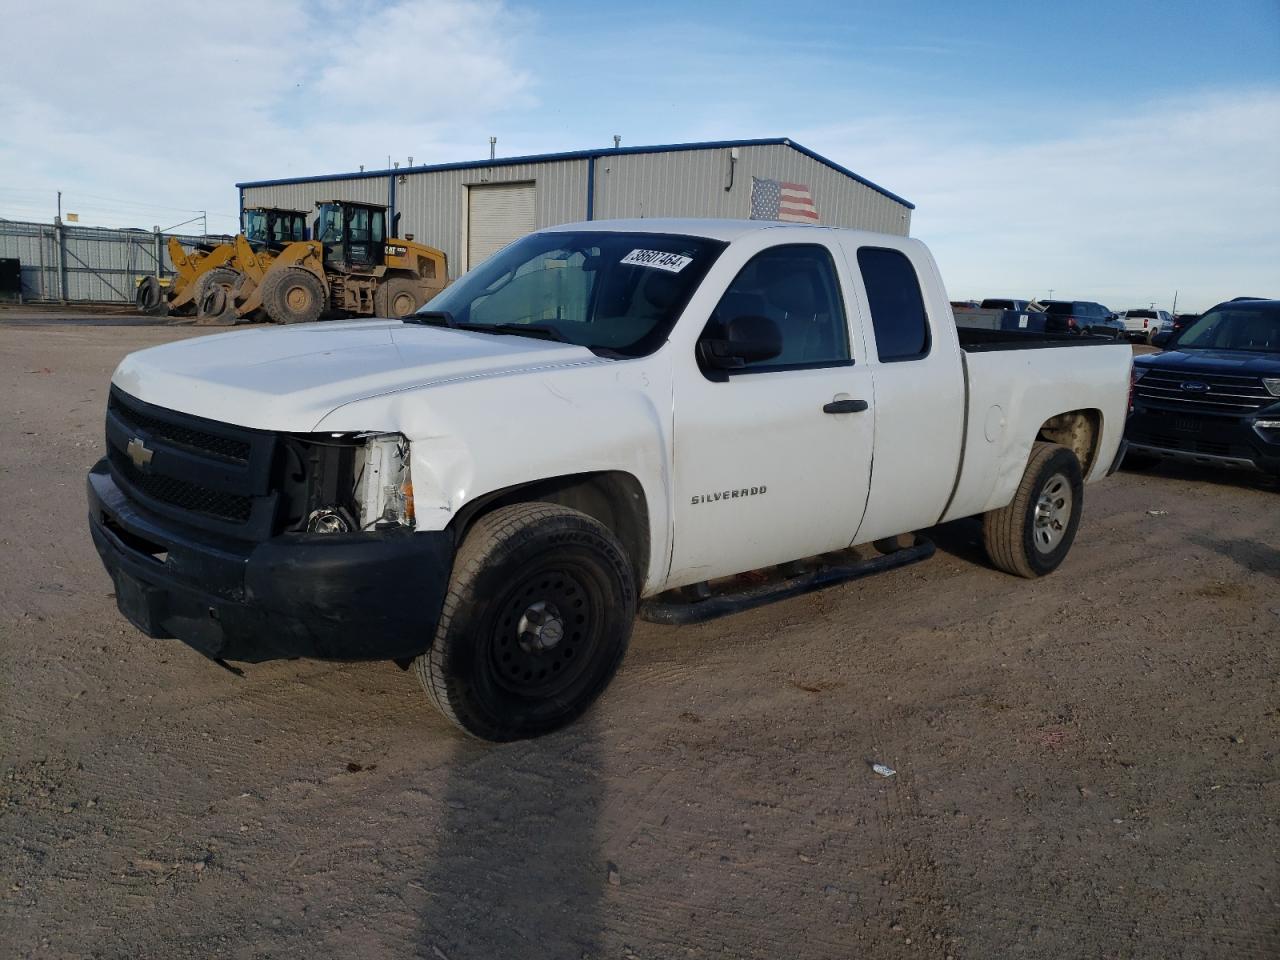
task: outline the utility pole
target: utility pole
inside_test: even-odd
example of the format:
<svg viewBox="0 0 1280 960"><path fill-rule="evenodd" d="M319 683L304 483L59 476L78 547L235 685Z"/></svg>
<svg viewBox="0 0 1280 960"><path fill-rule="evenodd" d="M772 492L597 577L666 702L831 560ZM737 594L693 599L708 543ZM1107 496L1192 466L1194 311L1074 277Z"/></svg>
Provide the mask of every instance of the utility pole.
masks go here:
<svg viewBox="0 0 1280 960"><path fill-rule="evenodd" d="M1179 291L1175 290L1171 312L1173 316L1177 316L1176 309L1178 294Z"/></svg>
<svg viewBox="0 0 1280 960"><path fill-rule="evenodd" d="M1048 292L1049 292L1049 299L1052 300L1053 298L1053 288L1050 288Z"/></svg>

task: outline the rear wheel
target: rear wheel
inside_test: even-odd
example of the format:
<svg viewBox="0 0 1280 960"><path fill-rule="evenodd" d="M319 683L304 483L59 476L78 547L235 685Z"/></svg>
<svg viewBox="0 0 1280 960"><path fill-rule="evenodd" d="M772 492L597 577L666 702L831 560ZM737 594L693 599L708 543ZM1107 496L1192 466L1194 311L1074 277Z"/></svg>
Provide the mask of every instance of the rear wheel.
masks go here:
<svg viewBox="0 0 1280 960"><path fill-rule="evenodd" d="M987 554L995 567L1013 575L1029 578L1044 576L1057 568L1066 557L1075 536L1083 507L1083 480L1078 459L1072 451L1061 445L1038 441L1033 446L1032 453L1013 500L1004 508L987 512L983 518L983 539Z"/></svg>
<svg viewBox="0 0 1280 960"><path fill-rule="evenodd" d="M376 311L379 316L390 318L402 318L416 311L425 301L418 284L411 280L403 277L394 277L385 281L376 291L375 300Z"/></svg>
<svg viewBox="0 0 1280 960"><path fill-rule="evenodd" d="M270 318L276 323L307 323L317 320L325 306L326 298L325 288L320 279L308 270L298 267L289 267L268 276L264 282L263 305Z"/></svg>
<svg viewBox="0 0 1280 960"><path fill-rule="evenodd" d="M581 512L550 503L526 503L500 508L476 521L459 550L432 647L415 661L416 672L430 698L445 717L471 736L492 741L506 741L546 734L573 721L595 701L611 680L626 651L635 616L636 594L630 563L611 530Z"/></svg>

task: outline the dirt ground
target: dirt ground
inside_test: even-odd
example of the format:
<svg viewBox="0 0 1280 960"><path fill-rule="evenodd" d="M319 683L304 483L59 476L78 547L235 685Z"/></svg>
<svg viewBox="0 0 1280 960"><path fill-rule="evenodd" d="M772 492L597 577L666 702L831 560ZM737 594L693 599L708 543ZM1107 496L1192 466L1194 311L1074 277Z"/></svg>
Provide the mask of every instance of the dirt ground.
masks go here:
<svg viewBox="0 0 1280 960"><path fill-rule="evenodd" d="M1120 475L1090 489L1078 540L1063 569L1039 583L1010 579L985 565L972 521L932 530L940 551L926 563L693 628L639 625L616 683L583 722L553 737L498 748L465 741L433 713L413 676L390 665L275 662L232 675L180 645L143 638L120 617L84 525L83 475L101 451L101 421L110 371L126 351L202 332L164 326L7 324L0 318L0 932L4 957L253 958L871 958L1280 957L1280 489L1272 482L1184 468ZM872 773L872 760L897 769L891 780Z"/></svg>

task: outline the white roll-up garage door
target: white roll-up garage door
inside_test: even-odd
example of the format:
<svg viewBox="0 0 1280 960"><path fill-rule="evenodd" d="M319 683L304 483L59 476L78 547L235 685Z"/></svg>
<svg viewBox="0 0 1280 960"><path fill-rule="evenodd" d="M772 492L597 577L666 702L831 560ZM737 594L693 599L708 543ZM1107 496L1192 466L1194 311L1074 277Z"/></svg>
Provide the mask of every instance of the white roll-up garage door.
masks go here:
<svg viewBox="0 0 1280 960"><path fill-rule="evenodd" d="M535 230L535 212L536 188L534 183L474 185L468 188L468 218L467 269L472 268L512 241Z"/></svg>

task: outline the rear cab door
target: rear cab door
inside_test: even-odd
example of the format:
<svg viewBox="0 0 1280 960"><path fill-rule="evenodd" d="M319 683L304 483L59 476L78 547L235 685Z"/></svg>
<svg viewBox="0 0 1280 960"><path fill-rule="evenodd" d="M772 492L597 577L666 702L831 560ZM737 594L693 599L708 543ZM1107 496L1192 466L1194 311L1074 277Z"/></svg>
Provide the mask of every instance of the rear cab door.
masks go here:
<svg viewBox="0 0 1280 960"><path fill-rule="evenodd" d="M875 460L864 518L854 537L860 544L933 525L941 516L955 488L962 456L967 397L962 354L942 282L932 257L922 243L910 239L848 232L841 235L866 341L866 365L872 377ZM999 419L998 409L989 414Z"/></svg>

